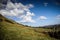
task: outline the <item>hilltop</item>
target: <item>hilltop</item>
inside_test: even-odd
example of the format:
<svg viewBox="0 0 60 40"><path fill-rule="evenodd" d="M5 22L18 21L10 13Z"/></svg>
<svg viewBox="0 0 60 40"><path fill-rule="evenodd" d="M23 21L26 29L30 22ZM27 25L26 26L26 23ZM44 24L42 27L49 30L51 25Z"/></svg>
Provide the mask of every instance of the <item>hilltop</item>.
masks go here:
<svg viewBox="0 0 60 40"><path fill-rule="evenodd" d="M0 14L0 40L59 40L54 37L51 37L48 32L52 32L52 29L48 28L50 29L46 28L37 28L27 27L24 25L17 23L13 20L9 19L5 17Z"/></svg>

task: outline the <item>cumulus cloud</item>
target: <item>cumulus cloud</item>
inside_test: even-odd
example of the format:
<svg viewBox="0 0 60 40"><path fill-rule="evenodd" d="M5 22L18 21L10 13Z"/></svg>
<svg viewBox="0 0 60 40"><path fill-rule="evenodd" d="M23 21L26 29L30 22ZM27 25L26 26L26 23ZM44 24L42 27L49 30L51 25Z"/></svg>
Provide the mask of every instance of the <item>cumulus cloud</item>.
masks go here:
<svg viewBox="0 0 60 40"><path fill-rule="evenodd" d="M35 14L30 12L27 12L27 16L35 16Z"/></svg>
<svg viewBox="0 0 60 40"><path fill-rule="evenodd" d="M40 16L39 18L40 20L44 20L48 18L44 16Z"/></svg>
<svg viewBox="0 0 60 40"><path fill-rule="evenodd" d="M58 15L57 14L56 19L60 19L60 15Z"/></svg>
<svg viewBox="0 0 60 40"><path fill-rule="evenodd" d="M0 11L0 15L1 14L5 16L9 16L14 17L14 16L23 20L20 20L20 22L35 22L35 20L33 20L32 16L35 16L35 14L31 12L30 13L30 8L34 7L32 4L24 5L21 3L13 3L9 1L9 3L8 1L5 9L1 9Z"/></svg>
<svg viewBox="0 0 60 40"><path fill-rule="evenodd" d="M27 14L22 16L23 20L20 22L31 22L35 23L35 22L32 18L33 15L34 17L34 13L27 12Z"/></svg>

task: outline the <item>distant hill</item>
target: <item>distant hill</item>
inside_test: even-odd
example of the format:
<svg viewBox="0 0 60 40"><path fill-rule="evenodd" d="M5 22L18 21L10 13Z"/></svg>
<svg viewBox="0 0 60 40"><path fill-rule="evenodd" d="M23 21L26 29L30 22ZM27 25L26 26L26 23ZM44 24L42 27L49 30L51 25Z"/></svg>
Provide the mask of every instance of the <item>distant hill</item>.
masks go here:
<svg viewBox="0 0 60 40"><path fill-rule="evenodd" d="M60 31L60 24L54 24L56 25L50 25L42 27L45 28L51 29L56 31Z"/></svg>
<svg viewBox="0 0 60 40"><path fill-rule="evenodd" d="M0 14L0 40L60 40L54 37L51 37L49 33L53 32L52 31L52 29L40 28L33 28L28 26L28 27L24 25L17 23L14 21L5 17Z"/></svg>

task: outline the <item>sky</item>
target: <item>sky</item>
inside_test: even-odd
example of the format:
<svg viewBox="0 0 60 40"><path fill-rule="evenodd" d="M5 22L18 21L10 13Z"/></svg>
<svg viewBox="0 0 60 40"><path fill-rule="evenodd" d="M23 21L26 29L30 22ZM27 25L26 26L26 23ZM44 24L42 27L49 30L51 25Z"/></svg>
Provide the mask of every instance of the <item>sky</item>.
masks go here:
<svg viewBox="0 0 60 40"><path fill-rule="evenodd" d="M60 0L1 0L0 3L0 14L1 14L6 17L16 21L17 22L25 25L34 26L42 26L49 25L60 24Z"/></svg>

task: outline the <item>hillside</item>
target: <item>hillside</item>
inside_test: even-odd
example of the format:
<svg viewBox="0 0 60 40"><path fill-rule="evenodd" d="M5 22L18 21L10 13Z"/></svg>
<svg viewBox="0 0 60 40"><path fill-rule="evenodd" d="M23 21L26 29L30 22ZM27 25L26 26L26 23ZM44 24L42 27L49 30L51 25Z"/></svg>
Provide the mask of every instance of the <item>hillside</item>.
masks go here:
<svg viewBox="0 0 60 40"><path fill-rule="evenodd" d="M0 40L59 40L55 38L50 36L48 33L49 32L53 30L50 29L38 28L27 27L21 24L19 24L14 21L10 19L6 18L0 14Z"/></svg>
<svg viewBox="0 0 60 40"><path fill-rule="evenodd" d="M51 25L40 27L38 27L34 28L36 32L40 32L41 33L42 32L49 35L49 36L60 40L60 24L55 24L57 25ZM42 30L42 31L41 32L41 30Z"/></svg>

